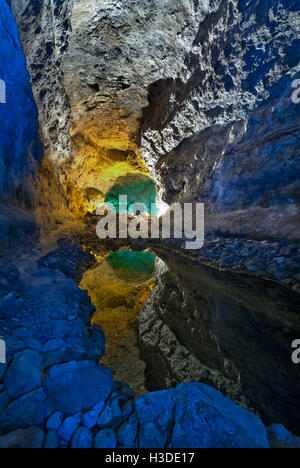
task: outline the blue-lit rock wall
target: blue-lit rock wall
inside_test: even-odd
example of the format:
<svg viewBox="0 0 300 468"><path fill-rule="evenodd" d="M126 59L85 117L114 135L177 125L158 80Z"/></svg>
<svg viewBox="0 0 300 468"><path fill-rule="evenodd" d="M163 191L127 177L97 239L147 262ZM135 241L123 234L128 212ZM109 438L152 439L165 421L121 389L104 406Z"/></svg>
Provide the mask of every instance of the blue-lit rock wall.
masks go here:
<svg viewBox="0 0 300 468"><path fill-rule="evenodd" d="M0 78L5 84L5 102L0 102L0 200L4 198L11 198L27 177L35 171L34 159L41 159L42 149L37 137L38 127L38 117L36 105L33 96L25 59L19 40L17 26L8 6L5 0L0 0ZM0 101L4 101L4 93Z"/></svg>
<svg viewBox="0 0 300 468"><path fill-rule="evenodd" d="M263 240L269 237L300 239L295 220L299 216L300 184L299 136L300 103L291 96L298 97L295 87L300 77L299 62L299 0L242 0L236 1L218 0L201 23L189 55L188 64L190 75L188 80L181 77L176 80L160 80L149 87L150 106L145 109L142 137L143 153L148 164L156 162L154 171L164 189L165 201L202 201L206 204L207 225L226 233L249 236Z"/></svg>

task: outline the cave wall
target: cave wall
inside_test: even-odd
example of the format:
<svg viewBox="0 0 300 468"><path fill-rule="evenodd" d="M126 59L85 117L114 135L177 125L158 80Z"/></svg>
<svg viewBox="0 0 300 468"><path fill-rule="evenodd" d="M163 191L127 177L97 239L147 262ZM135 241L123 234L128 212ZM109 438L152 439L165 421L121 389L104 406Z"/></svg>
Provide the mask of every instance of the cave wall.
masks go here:
<svg viewBox="0 0 300 468"><path fill-rule="evenodd" d="M13 17L5 1L1 1L0 20L0 79L5 82L6 96L6 102L0 103L0 198L10 199L16 196L17 191L29 175L35 171L35 161L42 157L42 149L38 139L38 126L37 109L33 97L24 55L19 41L17 27Z"/></svg>
<svg viewBox="0 0 300 468"><path fill-rule="evenodd" d="M299 77L299 2L278 0L238 1L223 1L210 2L210 11L201 22L186 57L190 75L189 80L181 76L176 79L160 80L149 87L149 106L145 109L141 135L142 152L147 163L151 164L168 203L176 201L186 202L201 201L206 204L207 226L225 233L243 235L260 239L271 237L284 237L299 238L296 221L299 214L299 105L292 102L292 81Z"/></svg>
<svg viewBox="0 0 300 468"><path fill-rule="evenodd" d="M52 163L46 156L39 126L39 113L32 90L31 78L27 68L28 64L20 40L16 21L10 9L11 3L1 0L0 21L0 80L4 81L5 96L1 96L0 113L0 257L17 256L22 250L34 246L41 232L47 231L70 218L66 197ZM13 3L18 6L18 1Z"/></svg>
<svg viewBox="0 0 300 468"><path fill-rule="evenodd" d="M0 110L0 257L4 256L7 262L7 249L11 248L16 252L26 242L34 242L39 234L39 228L33 216L25 210L33 210L36 206L37 202L34 185L37 164L43 159L43 149L38 132L38 116L37 109L32 93L29 74L26 68L26 61L19 41L17 27L13 16L5 1L1 0L0 17L0 78L4 83L4 92L1 97Z"/></svg>
<svg viewBox="0 0 300 468"><path fill-rule="evenodd" d="M11 4L19 29L20 37L26 56L35 98L38 105L41 132L47 155L54 164L75 210L82 211L92 202L86 199L93 189L95 202L103 201L103 195L110 189L117 177L125 175L129 172L148 173L137 144L143 109L148 103L148 86L162 78L189 77L189 71L185 61L188 51L207 10L206 2L164 0L148 2L143 0L137 3L130 0L122 1L76 0L51 2L47 0L20 0Z"/></svg>
<svg viewBox="0 0 300 468"><path fill-rule="evenodd" d="M69 207L82 213L99 202L114 183L115 179L130 172L151 173L156 180L161 198L168 202L205 201L207 216L207 228L231 235L240 235L258 239L287 237L295 239L299 237L295 221L299 213L299 142L297 131L299 124L299 106L291 101L293 79L299 78L299 26L297 1L241 0L155 0L151 1L115 0L20 0L11 2L28 64L34 94L39 110L40 127L47 157L54 164L69 201ZM88 199L92 190L95 199Z"/></svg>

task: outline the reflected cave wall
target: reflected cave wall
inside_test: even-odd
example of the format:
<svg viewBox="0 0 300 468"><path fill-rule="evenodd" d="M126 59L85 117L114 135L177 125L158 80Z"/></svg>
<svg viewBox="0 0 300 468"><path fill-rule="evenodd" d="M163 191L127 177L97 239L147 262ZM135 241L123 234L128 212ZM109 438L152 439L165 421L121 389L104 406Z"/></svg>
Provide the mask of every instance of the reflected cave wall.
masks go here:
<svg viewBox="0 0 300 468"><path fill-rule="evenodd" d="M142 356L147 365L146 375L149 391L173 387L180 382L201 381L218 389L224 394L247 408L257 411L267 424L279 422L300 435L300 409L299 405L300 377L291 358L292 353L291 344L300 335L300 304L299 295L269 281L232 273L224 273L202 267L191 261L167 252L156 251L167 265L159 268L156 286L140 313L140 343Z"/></svg>

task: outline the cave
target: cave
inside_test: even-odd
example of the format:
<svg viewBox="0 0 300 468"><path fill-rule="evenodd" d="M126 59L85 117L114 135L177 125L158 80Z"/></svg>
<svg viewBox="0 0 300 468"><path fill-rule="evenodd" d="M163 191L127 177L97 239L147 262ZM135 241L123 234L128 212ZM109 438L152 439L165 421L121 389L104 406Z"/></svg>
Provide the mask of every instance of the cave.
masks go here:
<svg viewBox="0 0 300 468"><path fill-rule="evenodd" d="M148 213L153 213L154 216L157 215L156 200L157 195L155 183L151 178L144 175L137 174L128 174L128 175L119 177L114 184L106 194L105 199L105 203L110 203L114 205L117 212L121 212L130 213L131 211L130 207L134 204L141 204L145 206ZM127 206L121 207L119 201L121 196L127 196ZM151 205L155 205L153 210Z"/></svg>
<svg viewBox="0 0 300 468"><path fill-rule="evenodd" d="M184 463L187 449L193 451L193 462L201 463L200 448L300 448L300 249L300 142L299 2L282 0L121 0L0 0L0 448L100 448L122 458L123 449L171 451L175 448ZM108 227L100 239L97 227L104 217L115 225L115 236ZM204 243L192 244L193 237L201 239L198 223L204 233Z"/></svg>

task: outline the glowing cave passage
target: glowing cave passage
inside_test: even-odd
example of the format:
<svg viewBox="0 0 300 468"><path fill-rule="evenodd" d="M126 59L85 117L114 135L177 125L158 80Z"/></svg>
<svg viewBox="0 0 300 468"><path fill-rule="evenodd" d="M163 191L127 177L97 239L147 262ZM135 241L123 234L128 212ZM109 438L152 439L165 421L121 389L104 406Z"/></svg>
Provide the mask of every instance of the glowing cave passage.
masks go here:
<svg viewBox="0 0 300 468"><path fill-rule="evenodd" d="M156 205L156 197L157 195L155 183L150 177L140 174L128 174L128 175L119 177L114 185L107 193L105 198L105 202L112 203L118 212L122 212L131 213L130 206L137 203L143 203L147 208L147 212L150 213L152 207L152 214L156 216L158 212ZM119 195L127 195L127 208L120 207L119 202ZM155 208L151 206L155 204Z"/></svg>

